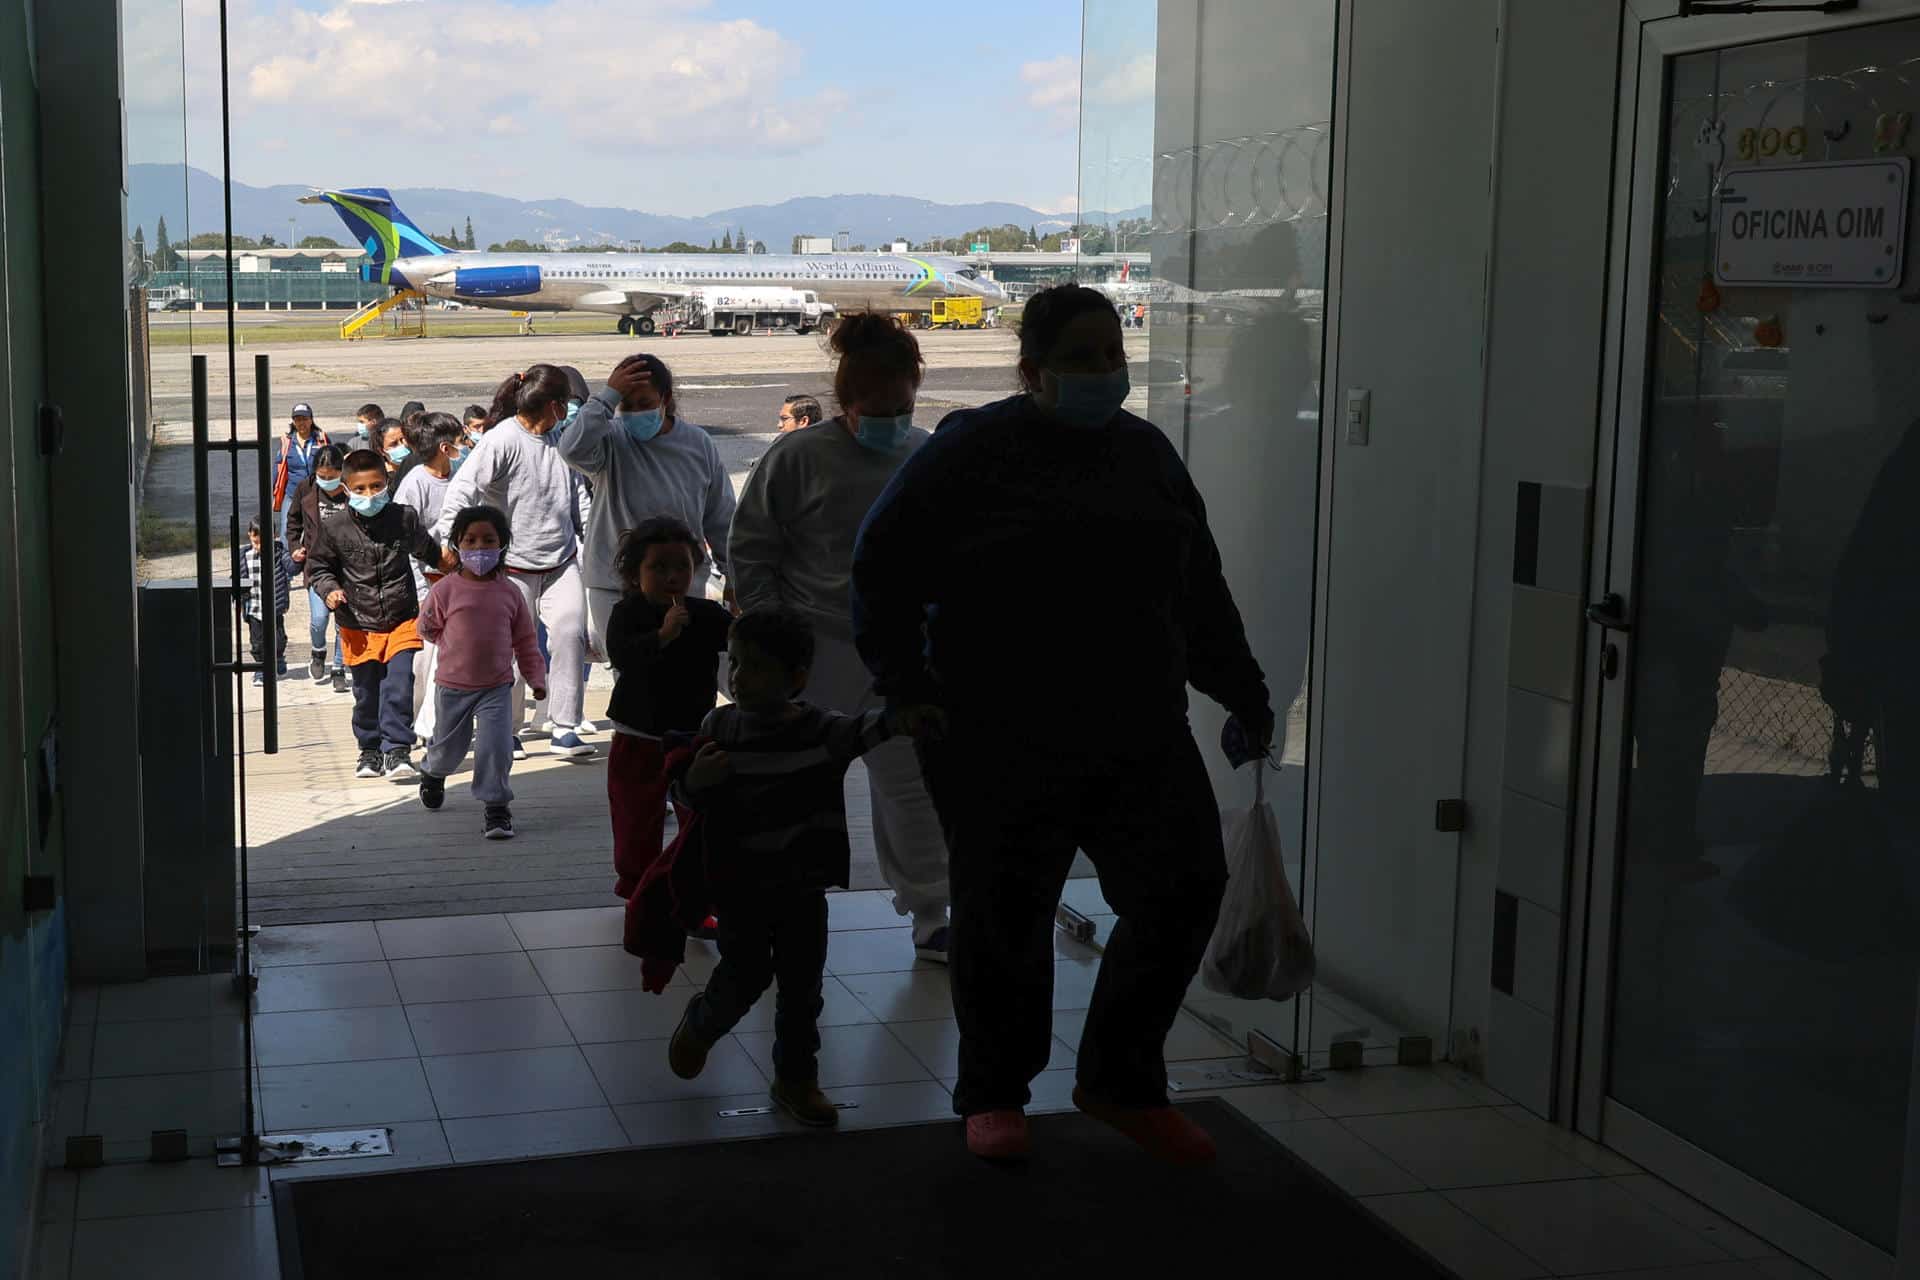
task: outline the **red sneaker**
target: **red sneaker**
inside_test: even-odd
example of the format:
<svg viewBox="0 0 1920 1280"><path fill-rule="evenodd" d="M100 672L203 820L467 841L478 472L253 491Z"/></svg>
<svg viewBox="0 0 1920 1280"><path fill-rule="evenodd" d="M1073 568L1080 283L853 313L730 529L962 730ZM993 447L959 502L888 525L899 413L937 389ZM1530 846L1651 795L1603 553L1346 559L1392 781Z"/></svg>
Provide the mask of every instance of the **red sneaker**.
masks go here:
<svg viewBox="0 0 1920 1280"><path fill-rule="evenodd" d="M708 915L698 928L694 930L691 936L697 939L712 941L718 939L718 928L716 916Z"/></svg>
<svg viewBox="0 0 1920 1280"><path fill-rule="evenodd" d="M972 1114L965 1118L966 1141L969 1152L977 1157L992 1161L1014 1161L1026 1158L1030 1150L1030 1137L1026 1118L1021 1110L1003 1109Z"/></svg>
<svg viewBox="0 0 1920 1280"><path fill-rule="evenodd" d="M1209 1134L1183 1113L1169 1105L1154 1107L1121 1107L1095 1100L1076 1085L1072 1096L1073 1104L1082 1112L1109 1125L1157 1158L1176 1165L1198 1165L1210 1163L1217 1158L1217 1149Z"/></svg>

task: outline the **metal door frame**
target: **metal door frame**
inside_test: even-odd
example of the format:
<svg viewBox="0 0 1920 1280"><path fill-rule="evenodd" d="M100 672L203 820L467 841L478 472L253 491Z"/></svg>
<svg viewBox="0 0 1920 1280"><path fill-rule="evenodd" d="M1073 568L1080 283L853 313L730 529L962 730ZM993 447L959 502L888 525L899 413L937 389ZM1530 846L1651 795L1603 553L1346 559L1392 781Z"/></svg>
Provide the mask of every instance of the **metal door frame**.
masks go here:
<svg viewBox="0 0 1920 1280"><path fill-rule="evenodd" d="M1630 753L1627 714L1634 664L1632 633L1595 627L1586 646L1568 957L1558 1085L1572 1124L1816 1267L1845 1277L1920 1277L1920 1230L1907 1232L1899 1260L1607 1096L1626 775ZM1614 187L1599 441L1596 461L1591 598L1635 600L1654 283L1665 159L1669 65L1678 56L1920 17L1920 0L1862 0L1858 9L1839 13L1681 14L1682 0L1623 0ZM1910 1119L1905 1204L1920 1200L1920 1129ZM1610 646L1617 657L1616 678L1602 677L1603 650Z"/></svg>

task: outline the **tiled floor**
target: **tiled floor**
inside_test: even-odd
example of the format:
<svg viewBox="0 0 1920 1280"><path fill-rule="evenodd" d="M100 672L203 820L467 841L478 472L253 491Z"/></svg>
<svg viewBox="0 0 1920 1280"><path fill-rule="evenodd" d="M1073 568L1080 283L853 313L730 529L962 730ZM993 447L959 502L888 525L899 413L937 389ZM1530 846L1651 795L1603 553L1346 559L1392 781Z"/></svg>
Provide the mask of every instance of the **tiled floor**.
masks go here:
<svg viewBox="0 0 1920 1280"><path fill-rule="evenodd" d="M79 1175L49 1170L38 1278L275 1276L270 1179L763 1135L797 1128L776 1115L720 1116L721 1110L764 1106L771 1067L771 1013L764 1003L714 1051L700 1080L682 1082L666 1068L665 1044L686 1001L713 970L711 949L691 943L689 963L664 996L639 991L639 965L619 950L619 908L280 927L263 932L255 1048L264 1131L389 1126L396 1155L380 1162L312 1164L271 1171L218 1170L206 1158L179 1165L119 1164ZM1372 1067L1303 1086L1261 1085L1222 1094L1306 1160L1468 1280L1628 1273L1640 1280L1816 1280L1812 1273L1611 1153L1542 1123L1452 1068ZM228 985L211 979L170 979L76 994L57 1109L56 1151L67 1133L103 1133L115 1159L139 1159L152 1128L187 1127L198 1141L239 1127L242 1094L237 1009ZM944 969L914 963L909 937L880 893L834 894L821 1071L850 1128L948 1119L958 1041ZM1056 968L1054 1059L1034 1084L1034 1110L1068 1108L1075 1051L1098 956L1060 935ZM1168 1042L1169 1059L1191 1066L1238 1059L1208 1025L1183 1012ZM1081 909L1111 924L1092 885L1072 887Z"/></svg>

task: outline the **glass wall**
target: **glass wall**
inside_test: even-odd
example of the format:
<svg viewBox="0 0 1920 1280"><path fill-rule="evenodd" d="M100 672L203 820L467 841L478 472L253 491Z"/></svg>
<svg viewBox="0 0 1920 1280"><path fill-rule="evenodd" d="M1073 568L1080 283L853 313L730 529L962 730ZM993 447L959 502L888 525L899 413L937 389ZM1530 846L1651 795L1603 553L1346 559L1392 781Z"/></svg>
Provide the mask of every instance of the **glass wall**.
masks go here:
<svg viewBox="0 0 1920 1280"><path fill-rule="evenodd" d="M1610 1091L1624 1105L1879 1247L1891 1250L1897 1236L1915 1020L1920 778L1904 767L1920 691L1908 647L1920 612L1910 554L1920 502L1920 387L1912 357L1916 316L1892 274L1827 289L1740 282L1754 252L1717 239L1723 208L1762 198L1778 181L1737 171L1820 164L1825 181L1864 189L1862 226L1907 162L1894 139L1920 101L1901 69L1920 62L1920 21L1683 56L1673 64L1644 467L1630 778L1620 903ZM1873 259L1897 261L1891 217ZM1920 242L1909 225L1904 251L1909 281Z"/></svg>
<svg viewBox="0 0 1920 1280"><path fill-rule="evenodd" d="M1280 821L1291 882L1311 906L1311 865L1301 865L1308 767L1308 661L1312 634L1329 155L1337 9L1335 0L1086 0L1081 85L1081 280L1109 291L1126 322L1135 393L1131 404L1173 438L1205 498L1228 576L1282 721L1281 768L1266 788ZM1367 1021L1328 998L1282 1003L1233 1000L1196 986L1188 1008L1243 1045L1250 1029L1303 1052ZM1193 717L1223 808L1246 807L1253 798L1252 770L1233 773L1216 747L1225 713L1196 697Z"/></svg>

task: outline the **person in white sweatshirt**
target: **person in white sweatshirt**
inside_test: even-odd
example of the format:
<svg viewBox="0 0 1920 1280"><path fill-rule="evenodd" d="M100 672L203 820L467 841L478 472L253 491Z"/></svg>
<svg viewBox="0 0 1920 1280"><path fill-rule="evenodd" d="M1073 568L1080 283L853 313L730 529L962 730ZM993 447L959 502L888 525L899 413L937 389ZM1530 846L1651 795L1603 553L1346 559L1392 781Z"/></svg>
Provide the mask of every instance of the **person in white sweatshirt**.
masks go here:
<svg viewBox="0 0 1920 1280"><path fill-rule="evenodd" d="M813 705L857 717L882 703L853 641L850 576L855 542L865 516L897 470L930 436L911 424L924 362L913 334L888 315L856 313L842 316L831 338L838 360L833 384L841 415L779 436L754 468L739 501L727 546L740 606L746 611L779 606L800 613L813 625L817 650L803 698ZM916 956L943 964L947 959L949 893L946 843L911 743L896 739L867 754L875 841L881 873L894 892L895 911L912 917Z"/></svg>
<svg viewBox="0 0 1920 1280"><path fill-rule="evenodd" d="M680 418L670 368L655 355L641 353L624 358L608 376L607 385L584 402L577 415L556 434L558 455L591 484L593 499L586 529L581 565L588 599L591 648L605 654L606 624L625 589L615 563L623 533L654 517L675 517L700 534L711 548L710 562L731 582L727 543L736 504L729 474L711 437L701 428ZM688 594L705 599L710 571L704 562L697 569Z"/></svg>
<svg viewBox="0 0 1920 1280"><path fill-rule="evenodd" d="M574 759L591 757L595 749L581 740L578 730L583 716L586 608L579 564L579 536L575 477L556 449L553 432L568 420L570 387L558 367L543 362L508 377L497 390L492 413L497 423L476 443L447 488L433 534L445 543L458 511L483 504L506 511L514 536L504 558L509 577L547 629L550 653L548 714L553 727L550 749L554 755ZM526 693L524 677L515 679L511 723L522 723Z"/></svg>

